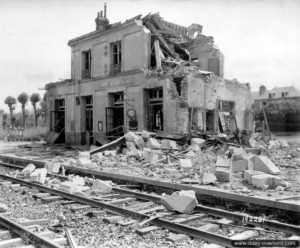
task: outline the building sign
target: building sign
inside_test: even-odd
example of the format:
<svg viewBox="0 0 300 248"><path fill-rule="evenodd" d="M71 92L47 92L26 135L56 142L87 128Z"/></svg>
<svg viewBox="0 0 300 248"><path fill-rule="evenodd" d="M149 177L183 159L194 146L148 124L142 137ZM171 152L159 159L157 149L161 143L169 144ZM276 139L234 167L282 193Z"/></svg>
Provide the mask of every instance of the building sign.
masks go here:
<svg viewBox="0 0 300 248"><path fill-rule="evenodd" d="M106 88L109 87L126 86L135 84L134 83L134 82L133 78L120 78L118 79L114 79L104 80L106 81L102 82L102 86Z"/></svg>

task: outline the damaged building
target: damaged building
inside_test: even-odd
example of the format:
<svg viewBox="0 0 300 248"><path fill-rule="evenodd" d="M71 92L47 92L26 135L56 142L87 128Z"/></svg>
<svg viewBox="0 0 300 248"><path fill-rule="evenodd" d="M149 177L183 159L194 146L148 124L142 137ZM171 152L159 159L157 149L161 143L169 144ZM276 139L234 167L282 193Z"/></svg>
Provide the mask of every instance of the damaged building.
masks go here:
<svg viewBox="0 0 300 248"><path fill-rule="evenodd" d="M164 20L157 14L149 14L143 17L139 15L122 23L109 24L106 14L106 5L104 11L100 11L95 19L96 25L96 30L71 40L67 43L71 48L71 79L58 82L49 83L45 86L48 97L48 118L50 133L47 140L53 141L58 140L71 144L94 144L108 137L121 135L126 131L130 130L139 131L143 130L176 134L183 134L192 128L204 132L224 132L233 128L252 130L248 120L253 118L251 110L251 96L249 84L242 84L234 80L225 80L223 76L224 58L221 52L215 47L213 37L203 36L201 24L193 24L188 27L181 26Z"/></svg>

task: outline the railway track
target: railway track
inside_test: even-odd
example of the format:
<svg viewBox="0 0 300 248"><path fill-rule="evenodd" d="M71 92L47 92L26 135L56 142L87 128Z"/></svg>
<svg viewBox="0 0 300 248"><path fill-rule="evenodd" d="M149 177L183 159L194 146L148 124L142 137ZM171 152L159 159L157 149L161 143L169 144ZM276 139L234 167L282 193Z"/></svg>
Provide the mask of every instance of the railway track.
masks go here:
<svg viewBox="0 0 300 248"><path fill-rule="evenodd" d="M110 223L117 223L123 226L138 225L136 232L141 235L163 228L174 232L168 238L173 242L190 237L206 240L207 242L220 245L223 247L233 247L233 242L242 239L258 239L277 236L282 239L297 239L296 235L300 235L300 227L266 219L262 221L251 222L245 221L256 217L245 214L235 213L198 204L191 215L184 215L169 211L161 205L161 196L150 194L132 188L138 187L138 185L115 185L111 194L105 194L92 198L74 194L51 188L22 179L9 176L1 173L0 176L1 183L18 184L39 190L40 192L30 194L35 198L40 199L43 203L47 203L55 201L60 201L64 204L71 204L72 212L83 211L91 217L98 216L103 216L103 220ZM239 229L239 233L237 233L228 237L228 230ZM67 177L50 174L50 176L56 177L62 180L67 180ZM20 167L1 163L4 166L8 166L15 169Z"/></svg>
<svg viewBox="0 0 300 248"><path fill-rule="evenodd" d="M103 180L111 180L114 182L121 184L136 184L148 189L151 189L156 192L161 191L160 193L164 192L169 193L175 190L195 190L199 202L210 204L228 205L233 204L241 208L245 208L249 210L257 209L261 212L268 213L276 213L280 219L288 219L295 224L300 224L300 205L295 201L287 199L278 201L270 197L254 196L249 196L241 194L224 191L215 190L204 186L198 187L186 184L180 184L154 180L150 178L137 177L128 175L124 175L100 171L95 171L79 167L65 166L66 173L72 173L81 176L85 176ZM4 155L0 155L0 159L3 161L3 165L10 166L10 165L14 166L19 165L20 169L30 163L34 164L39 168L44 167L45 162L31 160L18 157L13 157ZM289 216L293 216L294 217L289 219ZM298 221L294 222L298 219Z"/></svg>
<svg viewBox="0 0 300 248"><path fill-rule="evenodd" d="M0 216L0 248L12 248L16 247L29 248L41 247L58 248L67 247L67 239L56 234L52 232L48 231L37 233L36 229L37 225L28 225L29 223L24 223L20 224L5 217L2 213Z"/></svg>

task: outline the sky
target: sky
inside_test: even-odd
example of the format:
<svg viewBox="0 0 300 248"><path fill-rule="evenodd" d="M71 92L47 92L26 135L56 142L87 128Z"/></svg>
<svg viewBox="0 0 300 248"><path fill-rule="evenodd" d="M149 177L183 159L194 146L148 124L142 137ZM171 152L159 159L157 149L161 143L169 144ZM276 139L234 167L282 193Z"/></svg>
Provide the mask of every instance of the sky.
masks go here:
<svg viewBox="0 0 300 248"><path fill-rule="evenodd" d="M187 26L193 23L200 23L203 27L203 35L213 36L217 46L225 56L224 77L228 79L236 79L244 83L249 82L253 91L257 91L260 85L264 84L269 89L276 87L294 85L300 89L300 0L154 0L150 1L142 0L102 0L0 0L0 69L0 107L7 112L9 108L4 103L5 98L10 95L16 97L23 92L30 94L37 92L42 95L46 91L42 90L47 83L70 78L71 56L71 51L67 44L68 40L95 30L95 18L98 11L103 10L104 1L107 3L107 16L111 23L123 21L139 14L144 15L159 12L161 17L168 21ZM20 107L18 103L17 111Z"/></svg>

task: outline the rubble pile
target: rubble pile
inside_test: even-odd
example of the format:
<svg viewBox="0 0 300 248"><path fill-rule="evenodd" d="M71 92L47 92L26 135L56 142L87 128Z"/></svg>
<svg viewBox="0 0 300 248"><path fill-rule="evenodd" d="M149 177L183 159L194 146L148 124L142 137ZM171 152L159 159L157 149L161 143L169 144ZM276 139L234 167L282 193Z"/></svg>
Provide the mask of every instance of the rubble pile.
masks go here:
<svg viewBox="0 0 300 248"><path fill-rule="evenodd" d="M73 156L58 156L46 163L45 167L49 173L64 173L65 167L77 167L97 171L102 171L140 177L147 177L155 180L175 183L199 185L227 190L250 195L259 192L271 192L277 195L287 191L296 194L300 191L300 176L296 178L300 171L300 150L298 144L291 142L275 140L273 136L266 144L262 134L255 133L248 137L249 145L243 145L238 142L238 136L231 134L223 134L214 135L202 134L192 131L190 140L174 138L170 136L154 136L155 134L145 131L141 132L128 132L122 137L101 147L95 147L90 151L80 150L77 154L73 151ZM20 173L39 183L47 183L47 178L44 180L45 170L36 170L35 166L31 163ZM70 192L74 192L83 185L74 184L70 181L58 186ZM101 189L96 190L96 185L92 193L109 192L112 185L108 182L101 182Z"/></svg>

